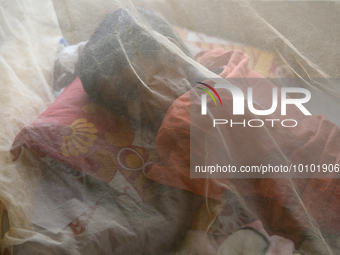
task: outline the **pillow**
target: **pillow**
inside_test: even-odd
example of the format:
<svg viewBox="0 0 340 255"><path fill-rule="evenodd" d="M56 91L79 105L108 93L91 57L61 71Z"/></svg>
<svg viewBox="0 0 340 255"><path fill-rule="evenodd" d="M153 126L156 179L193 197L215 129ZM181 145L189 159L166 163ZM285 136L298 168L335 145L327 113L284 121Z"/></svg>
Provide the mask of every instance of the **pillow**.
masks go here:
<svg viewBox="0 0 340 255"><path fill-rule="evenodd" d="M30 125L24 128L15 138L11 151L15 160L20 156L22 145L42 157L48 162L52 159L75 169L94 176L106 183L111 183L118 172L130 183L141 197L146 200L150 199L156 194L147 188L150 180L144 177L143 171L153 163L158 161L158 155L154 147L154 139L150 138L147 133L142 136L138 134L138 130L134 130L130 123L104 107L90 101L82 86L80 79L76 78L63 92L49 108L43 113Z"/></svg>

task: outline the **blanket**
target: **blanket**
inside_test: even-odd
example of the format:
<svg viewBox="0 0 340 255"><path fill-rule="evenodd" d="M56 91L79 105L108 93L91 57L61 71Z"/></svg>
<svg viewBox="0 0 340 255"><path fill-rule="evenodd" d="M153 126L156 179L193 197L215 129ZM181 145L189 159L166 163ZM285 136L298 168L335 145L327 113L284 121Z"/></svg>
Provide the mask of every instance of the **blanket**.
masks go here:
<svg viewBox="0 0 340 255"><path fill-rule="evenodd" d="M229 178L215 179L190 178L190 155L199 159L203 166L206 162L206 140L217 138L213 136L212 125L200 115L190 115L189 107L200 107L200 101L190 101L190 95L191 91L179 98L168 111L156 138L156 146L162 161L152 167L146 176L156 181L171 186L191 191L197 194L219 200L226 189L234 189L236 193L242 196L249 208L261 219L265 226L274 231L281 231L301 234L307 229L311 229L316 222L326 233L339 233L340 229L338 217L340 193L339 180L334 178L282 178L245 178L241 179ZM274 163L284 163L286 159L295 164L324 164L336 166L340 163L340 145L339 141L340 131L334 124L322 116L304 116L298 108L290 108L285 118L289 119L294 117L299 123L298 127L286 129L279 125L269 130L271 136L267 136L260 129L240 128L220 127L228 148L221 143L216 143L215 157L211 156L210 164L218 157L225 157L229 154L237 165L243 164L254 165ZM238 51L225 52L222 48L200 54L196 58L200 63L212 71L222 68L220 76L226 78L262 78L259 74L247 68L248 55ZM264 96L274 85L268 82L262 86L254 87L258 93L255 97L259 102L268 107L269 103ZM223 109L230 118L232 106L231 94L219 91L222 102L228 105ZM337 177L336 173L324 173L324 177ZM215 114L223 107L217 108L210 107L211 111ZM247 110L244 118L252 118L251 113ZM190 131L190 122L196 124ZM274 112L272 118L280 118ZM190 142L195 144L190 149ZM271 139L275 140L274 144Z"/></svg>

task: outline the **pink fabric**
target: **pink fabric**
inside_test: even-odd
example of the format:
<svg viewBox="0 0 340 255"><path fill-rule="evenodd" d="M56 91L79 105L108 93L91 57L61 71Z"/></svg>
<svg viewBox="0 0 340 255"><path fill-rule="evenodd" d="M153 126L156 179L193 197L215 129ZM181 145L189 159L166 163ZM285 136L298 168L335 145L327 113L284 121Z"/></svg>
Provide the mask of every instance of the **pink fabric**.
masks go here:
<svg viewBox="0 0 340 255"><path fill-rule="evenodd" d="M215 199L220 199L225 189L223 185L234 184L239 192L245 199L248 204L259 216L262 221L274 231L284 228L292 230L298 230L307 225L304 209L293 199L294 193L291 189L291 181L293 182L297 192L300 193L307 210L323 228L330 232L339 232L340 189L338 183L338 179L196 179L190 179L190 141L198 149L193 152L196 158L201 158L204 166L205 152L205 145L202 137L215 138L209 137L211 126L202 116L191 116L193 123L199 123L195 128L194 136L190 137L190 114L189 107L200 107L200 102L196 101L190 102L190 91L176 100L169 109L164 119L156 139L156 146L162 161L152 167L146 176L156 181L174 187L186 190ZM323 116L305 116L298 108L288 108L286 119L296 119L299 124L297 128L284 129L281 125L268 130L282 151L291 162L298 164L324 163L333 164L340 164L340 130ZM246 164L253 165L270 162L274 159L276 163L280 158L280 154L275 147L272 142L258 139L265 136L266 129L254 129L246 127L242 129L232 129L222 128L223 135L230 149L230 153L236 164ZM220 75L225 78L262 78L258 73L248 69L247 64L248 59L247 55L239 51L226 51L222 49L217 49L197 55L197 61L208 67L211 71L215 71L219 68L224 67ZM272 105L267 99L273 85L268 81L265 85L245 84L243 88L253 86L256 100L268 108ZM223 91L219 91L224 107L213 107L209 108L215 115L220 111L228 111L228 117L232 116L232 101L231 94ZM251 113L246 109L244 119L251 119ZM273 112L274 118L282 118L278 112ZM227 151L221 151L219 156L227 155Z"/></svg>
<svg viewBox="0 0 340 255"><path fill-rule="evenodd" d="M24 128L16 137L11 150L15 161L19 156L23 145L41 156L47 156L59 162L94 176L108 184L114 177L117 171L121 172L128 182L132 183L143 174L142 172L143 164L151 161L158 160L157 152L153 149L137 146L132 144L135 136L135 131L130 123L119 116L108 110L104 107L90 101L88 96L82 86L80 79L76 78L63 92L49 108L44 112L30 125ZM140 188L136 191L143 197L143 189ZM129 173L126 169L137 170ZM145 145L148 142L145 137Z"/></svg>

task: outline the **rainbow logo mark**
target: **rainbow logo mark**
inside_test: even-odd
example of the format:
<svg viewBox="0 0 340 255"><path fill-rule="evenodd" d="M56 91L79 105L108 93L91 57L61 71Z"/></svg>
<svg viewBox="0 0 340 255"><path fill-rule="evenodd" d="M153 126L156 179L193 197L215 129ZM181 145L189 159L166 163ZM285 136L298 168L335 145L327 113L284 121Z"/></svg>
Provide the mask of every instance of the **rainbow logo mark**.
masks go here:
<svg viewBox="0 0 340 255"><path fill-rule="evenodd" d="M218 98L221 105L222 107L222 102L220 97L216 90L211 86L207 84L200 82L196 82L198 83L205 86L215 93ZM210 95L210 96L213 100L216 106L217 106L216 100L215 99L212 94L212 93L207 90L203 88L197 87L197 88L202 90L206 92L206 93Z"/></svg>

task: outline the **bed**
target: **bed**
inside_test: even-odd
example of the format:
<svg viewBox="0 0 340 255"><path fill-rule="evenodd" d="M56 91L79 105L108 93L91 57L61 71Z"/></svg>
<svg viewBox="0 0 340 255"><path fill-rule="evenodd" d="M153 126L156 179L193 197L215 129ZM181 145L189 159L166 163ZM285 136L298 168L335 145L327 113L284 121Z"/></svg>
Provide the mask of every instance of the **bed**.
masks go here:
<svg viewBox="0 0 340 255"><path fill-rule="evenodd" d="M0 236L1 254L239 254L337 254L340 249L339 201L340 191L338 183L340 154L338 63L339 57L337 16L340 6L334 2L243 2L201 1L193 8L193 1L135 1L131 2L87 1L83 3L36 0L29 3L22 1L1 1L1 100ZM137 23L171 53L172 66L166 66L166 71L156 82L166 83L171 90L162 90L152 106L155 110L164 106L167 111L161 119L158 133L141 125L135 126L119 114L90 99L84 89L79 75L79 59L91 35L107 14L119 8L126 8L136 15ZM234 129L223 124L217 132L201 115L202 89L188 88L193 82L183 75L181 67L187 64L206 78L200 86L215 85L211 81L222 77L241 88L246 96L248 87L253 86L255 102L269 109L272 103L265 98L274 87L282 90L292 84L311 92L311 99L305 106L313 115L307 116L298 109L287 108L287 119L296 119L300 124L296 127L255 128ZM230 164L256 166L289 162L295 165L298 173L294 176L271 176L264 178L223 174L217 178L204 175L195 178L189 172L193 157L201 165L217 164L226 165ZM189 57L163 36L153 31L136 10L137 5L161 14L167 19L183 41L193 57ZM233 117L231 94L217 89L224 106L223 113ZM298 166L320 167L319 175L301 175ZM222 108L214 108L213 94L208 100L209 116L219 115ZM265 122L266 116L250 114L246 107L246 117ZM284 121L279 107L271 116Z"/></svg>

